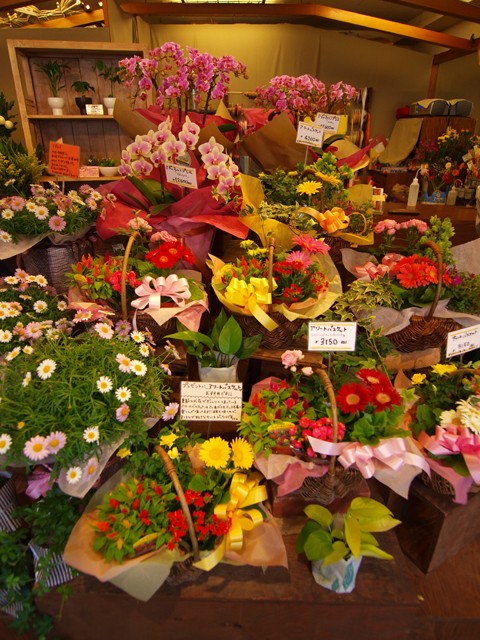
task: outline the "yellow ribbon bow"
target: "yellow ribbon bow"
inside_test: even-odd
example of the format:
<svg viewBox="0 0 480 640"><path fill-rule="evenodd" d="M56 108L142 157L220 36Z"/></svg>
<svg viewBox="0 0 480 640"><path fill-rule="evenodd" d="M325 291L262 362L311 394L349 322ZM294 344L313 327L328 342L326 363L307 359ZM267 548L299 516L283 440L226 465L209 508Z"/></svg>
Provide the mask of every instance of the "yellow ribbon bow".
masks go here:
<svg viewBox="0 0 480 640"><path fill-rule="evenodd" d="M269 330L273 330L279 325L259 306L271 304L272 299L268 284L267 278L252 277L248 283L233 276L224 294L227 301L230 303L248 310L263 326Z"/></svg>
<svg viewBox="0 0 480 640"><path fill-rule="evenodd" d="M333 208L324 212L319 214L317 218L323 230L329 233L333 233L348 226L350 222L349 217L345 214L344 210L339 207L333 207Z"/></svg>
<svg viewBox="0 0 480 640"><path fill-rule="evenodd" d="M263 520L262 510L256 509L246 509L251 506L267 499L266 487L260 484L262 477L259 473L254 473L249 476L243 473L235 473L232 478L230 489L230 501L216 506L214 512L217 517L222 520L231 520L231 525L229 531L214 551L193 565L208 572L215 567L223 558L226 550L240 551L243 547L244 541L243 532L252 530L262 524Z"/></svg>

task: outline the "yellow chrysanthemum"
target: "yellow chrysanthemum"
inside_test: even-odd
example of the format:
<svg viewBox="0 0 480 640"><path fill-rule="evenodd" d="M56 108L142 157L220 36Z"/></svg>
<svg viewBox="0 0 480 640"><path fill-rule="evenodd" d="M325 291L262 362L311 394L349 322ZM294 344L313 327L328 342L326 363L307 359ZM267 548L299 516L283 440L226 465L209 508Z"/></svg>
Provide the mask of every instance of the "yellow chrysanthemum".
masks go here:
<svg viewBox="0 0 480 640"><path fill-rule="evenodd" d="M200 459L204 462L207 467L212 467L216 469L222 469L227 466L230 458L230 447L228 442L220 437L214 437L207 440L201 445L199 453Z"/></svg>
<svg viewBox="0 0 480 640"><path fill-rule="evenodd" d="M243 438L235 438L231 443L231 447L233 458L233 463L236 468L249 469L253 464L254 458L252 446Z"/></svg>
<svg viewBox="0 0 480 640"><path fill-rule="evenodd" d="M433 372L436 373L441 376L457 371L457 366L453 364L442 364L440 363L433 366L432 369Z"/></svg>
<svg viewBox="0 0 480 640"><path fill-rule="evenodd" d="M424 374L417 373L413 375L411 379L412 384L416 385L420 385L421 384L425 381L426 377L426 375Z"/></svg>
<svg viewBox="0 0 480 640"><path fill-rule="evenodd" d="M319 182L310 181L306 181L298 185L296 189L297 193L304 195L315 195L318 191L322 189L322 184Z"/></svg>

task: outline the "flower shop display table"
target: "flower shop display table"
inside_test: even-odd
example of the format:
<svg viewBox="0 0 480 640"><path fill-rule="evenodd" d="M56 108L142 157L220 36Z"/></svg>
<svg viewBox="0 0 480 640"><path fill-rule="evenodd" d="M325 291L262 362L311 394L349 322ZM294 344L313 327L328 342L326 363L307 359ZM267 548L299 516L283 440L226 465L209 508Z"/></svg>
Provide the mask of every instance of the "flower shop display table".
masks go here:
<svg viewBox="0 0 480 640"><path fill-rule="evenodd" d="M395 556L393 562L364 557L357 579L356 589L350 595L337 595L315 584L307 561L298 557L295 551L296 535L285 535L290 570L269 567L264 573L260 568L219 565L210 573L202 573L192 582L179 586L164 586L147 602L137 601L108 583L103 584L90 577L79 577L72 582L73 594L64 604L61 616L55 620L55 631L61 637L77 640L86 637L90 640L145 638L168 638L206 640L243 640L309 637L336 640L345 639L353 632L357 640L369 639L373 637L405 640L418 625L417 615L419 606L407 561L403 557L393 532L382 534L382 547ZM57 616L62 598L51 593L38 601L41 610ZM293 528L289 523L284 529Z"/></svg>

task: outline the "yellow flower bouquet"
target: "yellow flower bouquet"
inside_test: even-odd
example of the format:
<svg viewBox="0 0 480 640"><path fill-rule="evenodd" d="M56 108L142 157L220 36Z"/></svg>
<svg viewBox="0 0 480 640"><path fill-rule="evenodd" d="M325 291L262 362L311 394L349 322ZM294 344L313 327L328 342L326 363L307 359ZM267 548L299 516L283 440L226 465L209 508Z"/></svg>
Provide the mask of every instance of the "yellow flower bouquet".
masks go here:
<svg viewBox="0 0 480 640"><path fill-rule="evenodd" d="M328 255L329 248L323 241L302 233L293 238L293 248L289 251L275 251L272 238L269 249L259 248L251 239L240 243L247 253L234 263L226 263L211 255L208 264L213 271L212 286L221 303L233 313L247 334L263 333L263 343L276 346L277 338L281 342L286 336L282 335L281 326L286 330L286 323L290 323L290 339L305 320L316 318L328 310L342 291L339 273Z"/></svg>
<svg viewBox="0 0 480 640"><path fill-rule="evenodd" d="M170 427L164 426L153 441L154 451L151 455L147 449L135 452L128 461L122 477L113 477L97 492L73 531L65 549L65 558L68 564L103 581L110 581L138 599L148 600L168 577L174 563L182 563L179 567L180 572L211 571L220 561L261 566L286 566L286 552L280 532L262 504L267 495L259 473L250 471L254 456L250 446L242 437L229 442L217 436L206 440L188 432L179 420Z"/></svg>

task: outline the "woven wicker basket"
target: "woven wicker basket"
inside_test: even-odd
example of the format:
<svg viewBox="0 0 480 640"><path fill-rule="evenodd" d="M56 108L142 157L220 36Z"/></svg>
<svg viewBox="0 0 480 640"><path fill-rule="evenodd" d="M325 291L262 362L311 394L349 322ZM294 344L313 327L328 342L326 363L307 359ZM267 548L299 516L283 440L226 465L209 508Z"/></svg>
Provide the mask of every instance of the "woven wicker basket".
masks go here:
<svg viewBox="0 0 480 640"><path fill-rule="evenodd" d="M431 241L425 241L424 246L430 247L433 251L437 259L438 274L439 274L435 296L427 316L419 316L415 315L411 317L409 325L403 329L387 336L393 343L398 351L407 353L424 349L440 347L446 343L448 333L462 327L456 321L450 318L444 318L434 317L435 311L440 297L442 285L443 261L441 251L437 244Z"/></svg>
<svg viewBox="0 0 480 640"><path fill-rule="evenodd" d="M450 482L434 471L432 469L430 478L427 473L423 472L420 476L421 481L435 493L442 495L451 496L455 496L455 491L454 487ZM478 493L480 490L480 485L473 484L469 492L470 493Z"/></svg>
<svg viewBox="0 0 480 640"><path fill-rule="evenodd" d="M302 317L292 321L288 320L283 314L273 311L273 303L268 305L267 312L270 317L278 324L277 328L270 330L265 327L253 316L241 314L233 314L242 329L243 335L250 336L261 334L262 338L261 345L266 348L271 349L280 349L290 345L295 335L299 330L305 321ZM269 245L269 261L268 280L270 293L273 287L273 281L274 241L270 238Z"/></svg>
<svg viewBox="0 0 480 640"><path fill-rule="evenodd" d="M138 309L136 313L132 310L128 310L127 303L127 280L128 262L133 244L139 233L135 232L129 238L125 250L122 267L121 290L121 316L116 319L132 321L135 317L135 323L138 330L143 331L148 331L152 334L154 342L157 344L167 335L176 331L176 321L175 316L160 326L148 313Z"/></svg>
<svg viewBox="0 0 480 640"><path fill-rule="evenodd" d="M295 493L303 499L325 505L331 504L335 500L345 497L347 494L356 490L363 484L363 477L358 469L350 468L345 469L342 465L338 463L336 456L331 456L328 463L328 470L326 474L319 478L310 477L305 479L302 485ZM332 422L333 432L332 441L334 444L338 443L338 414L335 393L332 383L324 369L317 369L316 371L321 379L330 402L332 415Z"/></svg>
<svg viewBox="0 0 480 640"><path fill-rule="evenodd" d="M65 274L71 270L73 264L79 261L82 256L93 252L93 244L87 236L80 239L56 245L51 243L47 238L43 240L22 254L20 258L26 271L30 274L34 275L41 274L46 277L50 285L54 287L59 294L63 294L67 292L69 288Z"/></svg>

